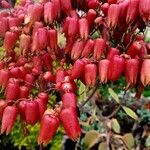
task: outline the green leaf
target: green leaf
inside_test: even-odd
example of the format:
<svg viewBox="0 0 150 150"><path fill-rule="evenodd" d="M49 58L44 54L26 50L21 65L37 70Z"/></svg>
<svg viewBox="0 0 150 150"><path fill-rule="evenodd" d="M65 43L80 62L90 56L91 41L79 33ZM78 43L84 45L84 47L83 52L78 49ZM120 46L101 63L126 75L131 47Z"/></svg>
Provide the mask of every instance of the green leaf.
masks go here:
<svg viewBox="0 0 150 150"><path fill-rule="evenodd" d="M113 131L117 133L120 133L120 126L117 120L118 119L112 119L112 122L111 123Z"/></svg>
<svg viewBox="0 0 150 150"><path fill-rule="evenodd" d="M123 110L127 113L126 114L135 120L138 120L138 116L137 115L134 111L129 108L125 106L122 106Z"/></svg>
<svg viewBox="0 0 150 150"><path fill-rule="evenodd" d="M113 89L109 88L108 91L113 99L118 103L119 103L119 98L117 94L115 93Z"/></svg>
<svg viewBox="0 0 150 150"><path fill-rule="evenodd" d="M98 149L99 150L106 150L107 148L107 146L105 142L103 142L99 144Z"/></svg>
<svg viewBox="0 0 150 150"><path fill-rule="evenodd" d="M133 135L131 133L127 133L129 134L125 134L123 137L123 140L126 144L130 150L133 148L135 143Z"/></svg>
<svg viewBox="0 0 150 150"><path fill-rule="evenodd" d="M145 145L146 147L150 147L150 135L149 135L146 140Z"/></svg>
<svg viewBox="0 0 150 150"><path fill-rule="evenodd" d="M84 141L84 145L89 149L93 146L98 142L100 136L99 132L95 130L90 130L92 131L87 132L83 140Z"/></svg>

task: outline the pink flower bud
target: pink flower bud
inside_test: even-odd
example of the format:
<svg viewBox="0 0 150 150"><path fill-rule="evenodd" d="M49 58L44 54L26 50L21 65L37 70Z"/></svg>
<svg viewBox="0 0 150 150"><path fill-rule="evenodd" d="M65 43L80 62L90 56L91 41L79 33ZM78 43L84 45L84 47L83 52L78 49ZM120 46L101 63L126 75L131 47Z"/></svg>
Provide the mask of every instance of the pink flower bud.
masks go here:
<svg viewBox="0 0 150 150"><path fill-rule="evenodd" d="M51 2L47 2L46 4L45 2L44 9L44 21L47 23L51 23L49 24L53 23L55 16L55 8L53 3ZM57 8L56 7L56 9L57 9Z"/></svg>
<svg viewBox="0 0 150 150"><path fill-rule="evenodd" d="M24 86L20 86L19 97L20 98L28 98L29 94L30 91L28 87Z"/></svg>
<svg viewBox="0 0 150 150"><path fill-rule="evenodd" d="M121 57L117 55L115 55L111 60L109 66L108 75L108 79L112 81L117 81L121 76L124 70L125 65L125 61L124 58Z"/></svg>
<svg viewBox="0 0 150 150"><path fill-rule="evenodd" d="M72 9L71 0L67 0L63 1L65 0L60 0L61 4L61 9L67 14L69 14Z"/></svg>
<svg viewBox="0 0 150 150"><path fill-rule="evenodd" d="M8 18L4 17L3 16L0 20L0 36L3 37L5 36L5 34L9 29Z"/></svg>
<svg viewBox="0 0 150 150"><path fill-rule="evenodd" d="M107 83L108 77L108 72L110 61L111 60L105 59L100 61L99 62L98 67L98 71L99 79L101 83Z"/></svg>
<svg viewBox="0 0 150 150"><path fill-rule="evenodd" d="M34 24L32 33L32 37L34 37L35 33L37 32L39 28L43 28L43 26L44 26L42 22L40 22L36 21Z"/></svg>
<svg viewBox="0 0 150 150"><path fill-rule="evenodd" d="M130 60L126 60L125 67L125 74L126 82L129 83L131 84L129 85L134 85L136 83L138 75L139 63L138 59L128 59Z"/></svg>
<svg viewBox="0 0 150 150"><path fill-rule="evenodd" d="M5 88L8 82L10 76L10 72L7 70L1 69L0 72L0 86L2 86L2 88Z"/></svg>
<svg viewBox="0 0 150 150"><path fill-rule="evenodd" d="M104 15L107 16L109 7L109 4L108 3L104 3L101 7L102 10Z"/></svg>
<svg viewBox="0 0 150 150"><path fill-rule="evenodd" d="M150 60L149 59L145 59L142 64L140 75L140 77L141 81L144 86L150 85L150 68L149 70L150 66Z"/></svg>
<svg viewBox="0 0 150 150"><path fill-rule="evenodd" d="M81 55L81 57L87 57L92 54L93 54L94 48L94 41L91 39L89 39L86 43Z"/></svg>
<svg viewBox="0 0 150 150"><path fill-rule="evenodd" d="M1 3L2 6L7 9L10 9L10 5L6 0L2 0Z"/></svg>
<svg viewBox="0 0 150 150"><path fill-rule="evenodd" d="M79 20L79 30L80 36L81 38L86 40L88 38L89 34L89 27L88 20L86 18L82 18L80 19Z"/></svg>
<svg viewBox="0 0 150 150"><path fill-rule="evenodd" d="M120 12L120 8L118 4L111 4L109 7L108 11L107 22L109 28L115 28L117 26L119 19Z"/></svg>
<svg viewBox="0 0 150 150"><path fill-rule="evenodd" d="M94 64L87 64L86 66L85 64L84 71L84 76L85 82L87 86L94 86L96 82L97 70L97 66Z"/></svg>
<svg viewBox="0 0 150 150"><path fill-rule="evenodd" d="M100 60L103 52L106 48L106 41L105 40L101 38L97 38L95 41L94 48L94 57L96 60Z"/></svg>

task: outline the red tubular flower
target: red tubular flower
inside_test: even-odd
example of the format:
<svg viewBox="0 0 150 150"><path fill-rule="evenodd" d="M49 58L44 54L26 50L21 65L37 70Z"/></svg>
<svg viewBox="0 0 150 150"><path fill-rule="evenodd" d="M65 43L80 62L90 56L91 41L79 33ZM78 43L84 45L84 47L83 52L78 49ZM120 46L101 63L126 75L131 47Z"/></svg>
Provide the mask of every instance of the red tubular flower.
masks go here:
<svg viewBox="0 0 150 150"><path fill-rule="evenodd" d="M87 57L91 54L93 54L94 48L94 41L91 39L89 39L86 43L81 55L81 57Z"/></svg>
<svg viewBox="0 0 150 150"><path fill-rule="evenodd" d="M3 114L3 112L6 106L7 106L7 102L4 100L0 100L0 121L1 121Z"/></svg>
<svg viewBox="0 0 150 150"><path fill-rule="evenodd" d="M5 132L7 133L5 134L9 134L13 127L17 117L18 111L16 107L17 106L7 106L4 110L2 119L1 134Z"/></svg>
<svg viewBox="0 0 150 150"><path fill-rule="evenodd" d="M40 92L38 95L38 98L42 99L42 100L45 106L46 104L47 106L48 100L48 94L44 92Z"/></svg>
<svg viewBox="0 0 150 150"><path fill-rule="evenodd" d="M95 10L91 9L89 9L89 11L87 13L86 18L88 22L90 30L92 28L94 24L94 20L95 20L97 14Z"/></svg>
<svg viewBox="0 0 150 150"><path fill-rule="evenodd" d="M1 69L0 72L0 87L1 85L3 89L4 88L6 87L10 76L10 72L7 70Z"/></svg>
<svg viewBox="0 0 150 150"><path fill-rule="evenodd" d="M19 89L19 84L18 80L14 79L16 78L11 78L8 83L6 89L5 93L6 99L7 100L17 100L19 95L20 87Z"/></svg>
<svg viewBox="0 0 150 150"><path fill-rule="evenodd" d="M33 85L35 80L35 79L33 75L31 74L26 74L25 77L25 81L24 79L25 85L26 86L27 86L30 90Z"/></svg>
<svg viewBox="0 0 150 150"><path fill-rule="evenodd" d="M65 71L61 69L57 69L56 72L56 83L61 82L63 82L66 75L67 75Z"/></svg>
<svg viewBox="0 0 150 150"><path fill-rule="evenodd" d="M80 57L85 45L85 42L83 41L78 41L78 40L74 42L71 52L71 58L74 60L78 59Z"/></svg>
<svg viewBox="0 0 150 150"><path fill-rule="evenodd" d="M54 4L51 2L47 2L46 4L45 2L44 9L44 21L47 23L51 23L49 24L53 23L55 17L55 13L54 9L55 11ZM57 9L57 8L56 7L56 9Z"/></svg>
<svg viewBox="0 0 150 150"><path fill-rule="evenodd" d="M99 5L99 4L98 0L86 0L86 1L88 8L92 9L96 9Z"/></svg>
<svg viewBox="0 0 150 150"><path fill-rule="evenodd" d="M120 53L119 49L115 48L109 48L107 54L106 58L110 60L116 55L119 55Z"/></svg>
<svg viewBox="0 0 150 150"><path fill-rule="evenodd" d="M24 86L20 86L19 97L17 98L28 98L29 94L30 91L28 87Z"/></svg>
<svg viewBox="0 0 150 150"><path fill-rule="evenodd" d="M62 98L62 102L63 106L62 104L63 108L70 108L68 107L76 108L77 106L77 99L75 94L71 92L63 94Z"/></svg>
<svg viewBox="0 0 150 150"><path fill-rule="evenodd" d="M139 11L138 12L139 8L139 0L130 0L127 10L126 21L127 24L130 23L135 20L138 15Z"/></svg>
<svg viewBox="0 0 150 150"><path fill-rule="evenodd" d="M107 83L108 77L108 72L110 61L111 60L105 59L100 61L99 62L98 67L98 71L99 79L101 83Z"/></svg>
<svg viewBox="0 0 150 150"><path fill-rule="evenodd" d="M67 14L69 14L72 9L71 0L67 0L63 1L65 0L60 0L61 4L61 9Z"/></svg>
<svg viewBox="0 0 150 150"><path fill-rule="evenodd" d="M107 3L103 3L105 4L102 4L101 8L103 12L104 15L107 16L109 7L109 4Z"/></svg>
<svg viewBox="0 0 150 150"><path fill-rule="evenodd" d="M12 27L19 27L21 24L21 22L19 18L15 17L9 17L8 20L10 30Z"/></svg>
<svg viewBox="0 0 150 150"><path fill-rule="evenodd" d="M106 41L105 40L101 38L97 38L95 41L94 48L94 57L96 60L100 60L103 52L106 48Z"/></svg>
<svg viewBox="0 0 150 150"><path fill-rule="evenodd" d="M70 138L74 141L76 141L79 136L81 135L81 131L77 115L76 109L71 107L63 109L62 110L60 113L60 119L64 128L64 129L66 133L69 137Z"/></svg>
<svg viewBox="0 0 150 150"><path fill-rule="evenodd" d="M130 84L130 85L134 85L135 84L137 80L139 67L139 63L138 59L128 59L130 60L126 60L125 67L125 74L126 82Z"/></svg>
<svg viewBox="0 0 150 150"><path fill-rule="evenodd" d="M48 45L50 49L56 50L58 46L57 45L58 39L57 30L53 29L49 30L48 31Z"/></svg>
<svg viewBox="0 0 150 150"><path fill-rule="evenodd" d="M57 16L59 19L60 15L61 7L60 0L51 0L51 1L53 4L55 9L54 10L54 16Z"/></svg>
<svg viewBox="0 0 150 150"><path fill-rule="evenodd" d="M140 77L141 81L144 86L150 85L150 68L149 70L150 66L150 60L149 59L145 59L142 64L140 75Z"/></svg>
<svg viewBox="0 0 150 150"><path fill-rule="evenodd" d="M117 55L115 55L111 60L109 66L108 75L108 79L112 81L117 81L120 77L122 74L124 70L125 65L125 61L124 58L121 57Z"/></svg>
<svg viewBox="0 0 150 150"><path fill-rule="evenodd" d="M41 120L39 133L38 138L38 144L42 144L47 145L50 140L52 140L52 139L54 136L55 135L60 123L58 117L56 115L48 114L44 114Z"/></svg>
<svg viewBox="0 0 150 150"><path fill-rule="evenodd" d="M14 48L18 37L16 33L8 31L7 31L4 38L4 42L3 46L5 49L6 50L12 50Z"/></svg>
<svg viewBox="0 0 150 150"><path fill-rule="evenodd" d="M22 100L24 101L20 101L17 106L18 107L18 111L20 116L21 121L25 121L26 120L25 113L27 100Z"/></svg>
<svg viewBox="0 0 150 150"><path fill-rule="evenodd" d="M39 28L43 28L43 23L38 21L37 20L34 24L32 34L32 38L33 38L36 32L37 32Z"/></svg>
<svg viewBox="0 0 150 150"><path fill-rule="evenodd" d="M52 83L50 82L55 82L55 78L51 71L48 71L43 74L43 78L47 83L49 82Z"/></svg>
<svg viewBox="0 0 150 150"><path fill-rule="evenodd" d="M88 20L86 18L82 18L80 19L79 20L79 30L80 36L81 38L86 40L88 38L89 34L89 27Z"/></svg>
<svg viewBox="0 0 150 150"><path fill-rule="evenodd" d="M10 71L11 76L14 78L19 78L20 74L19 75L20 72L19 67L13 67Z"/></svg>
<svg viewBox="0 0 150 150"><path fill-rule="evenodd" d="M9 30L8 18L4 17L3 16L0 20L0 35L1 37L5 37L5 33Z"/></svg>
<svg viewBox="0 0 150 150"><path fill-rule="evenodd" d="M139 0L139 12L144 21L146 22L150 21L150 1L148 0Z"/></svg>
<svg viewBox="0 0 150 150"><path fill-rule="evenodd" d="M75 62L72 67L71 72L71 78L73 79L77 79L78 78L83 74L84 70L84 65L85 65L83 61L79 59L76 61Z"/></svg>
<svg viewBox="0 0 150 150"><path fill-rule="evenodd" d="M97 67L96 64L86 64L84 68L84 76L85 82L87 86L94 86L96 82L97 71Z"/></svg>
<svg viewBox="0 0 150 150"><path fill-rule="evenodd" d="M39 107L37 102L35 101L28 101L26 102L25 113L26 123L32 125L32 126L39 121L40 116L39 111Z"/></svg>
<svg viewBox="0 0 150 150"><path fill-rule="evenodd" d="M108 11L107 22L109 28L115 28L117 25L119 20L120 8L118 4L111 4L109 7Z"/></svg>

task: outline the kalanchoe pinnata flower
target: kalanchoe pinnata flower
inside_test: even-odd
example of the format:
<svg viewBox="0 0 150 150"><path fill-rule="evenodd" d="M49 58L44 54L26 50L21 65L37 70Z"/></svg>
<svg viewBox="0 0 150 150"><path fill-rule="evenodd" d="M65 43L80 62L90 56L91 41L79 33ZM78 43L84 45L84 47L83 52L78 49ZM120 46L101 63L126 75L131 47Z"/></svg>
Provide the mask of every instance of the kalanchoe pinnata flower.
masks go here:
<svg viewBox="0 0 150 150"><path fill-rule="evenodd" d="M60 0L61 4L61 9L67 14L69 14L72 9L71 0L67 0L63 1L65 0Z"/></svg>
<svg viewBox="0 0 150 150"><path fill-rule="evenodd" d="M89 27L88 20L86 18L82 18L80 19L79 20L79 30L80 36L81 38L86 40L88 38L89 34Z"/></svg>
<svg viewBox="0 0 150 150"><path fill-rule="evenodd" d="M98 73L99 79L101 83L107 83L108 77L108 72L110 61L111 60L105 59L101 60L100 60L98 64Z"/></svg>
<svg viewBox="0 0 150 150"><path fill-rule="evenodd" d="M16 106L8 106L4 109L3 114L2 120L1 133L7 132L5 133L8 134L9 134L13 127L15 123L17 117L18 111Z"/></svg>
<svg viewBox="0 0 150 150"><path fill-rule="evenodd" d="M77 100L76 95L72 92L67 93L63 94L62 99L62 107L65 108L70 108L68 107L76 108L77 106Z"/></svg>
<svg viewBox="0 0 150 150"><path fill-rule="evenodd" d="M135 20L138 15L139 11L138 12L139 8L139 0L130 0L127 10L126 21L128 23L130 23Z"/></svg>
<svg viewBox="0 0 150 150"><path fill-rule="evenodd" d="M115 55L110 61L108 73L108 79L112 81L117 81L121 76L124 70L125 65L125 61L124 58L120 57L122 56Z"/></svg>
<svg viewBox="0 0 150 150"><path fill-rule="evenodd" d="M58 116L54 114L44 114L41 120L40 124L40 128L38 138L38 144L42 144L47 145L50 140L52 140L52 139L54 136L55 135L60 123L59 120Z"/></svg>
<svg viewBox="0 0 150 150"><path fill-rule="evenodd" d="M86 43L82 52L81 57L87 57L92 54L93 54L94 48L94 44L95 42L91 39L89 39Z"/></svg>
<svg viewBox="0 0 150 150"><path fill-rule="evenodd" d="M78 40L74 42L71 52L71 58L74 60L78 59L80 57L85 45L85 42L81 40Z"/></svg>
<svg viewBox="0 0 150 150"><path fill-rule="evenodd" d="M0 121L1 121L3 114L3 112L6 106L7 106L7 102L4 100L0 100Z"/></svg>
<svg viewBox="0 0 150 150"><path fill-rule="evenodd" d="M144 86L150 85L150 68L149 70L150 66L150 59L145 59L142 64L141 68L140 77L141 81Z"/></svg>
<svg viewBox="0 0 150 150"><path fill-rule="evenodd" d="M101 5L101 8L103 12L104 16L107 16L109 7L109 4L107 3L105 3Z"/></svg>
<svg viewBox="0 0 150 150"><path fill-rule="evenodd" d="M115 48L109 48L107 54L106 58L110 60L116 55L119 55L120 53L119 49Z"/></svg>
<svg viewBox="0 0 150 150"><path fill-rule="evenodd" d="M3 37L5 36L5 34L9 29L8 18L4 17L3 16L0 20L0 36Z"/></svg>
<svg viewBox="0 0 150 150"><path fill-rule="evenodd" d="M138 59L128 59L127 61L126 59L125 68L125 74L126 82L130 84L131 86L135 84L137 80L139 67L139 63Z"/></svg>
<svg viewBox="0 0 150 150"><path fill-rule="evenodd" d="M106 41L105 40L101 38L97 38L95 41L94 48L94 57L96 60L100 60L103 52L105 51L106 47Z"/></svg>
<svg viewBox="0 0 150 150"><path fill-rule="evenodd" d="M85 82L87 86L94 86L96 83L97 69L97 68L96 64L86 64L84 68L84 76Z"/></svg>
<svg viewBox="0 0 150 150"><path fill-rule="evenodd" d="M60 119L64 128L64 129L66 133L69 137L70 138L74 141L76 141L79 136L81 135L81 131L77 115L76 109L71 107L63 109L62 110L60 113Z"/></svg>
<svg viewBox="0 0 150 150"><path fill-rule="evenodd" d="M86 0L86 1L88 8L92 9L96 9L99 5L99 4L98 0Z"/></svg>
<svg viewBox="0 0 150 150"><path fill-rule="evenodd" d="M39 120L40 116L39 111L39 107L37 102L35 101L28 101L26 102L25 113L26 123L32 125L32 126L36 124Z"/></svg>
<svg viewBox="0 0 150 150"><path fill-rule="evenodd" d="M1 85L3 89L4 88L6 87L10 76L10 72L8 70L2 69L0 71L0 87Z"/></svg>
<svg viewBox="0 0 150 150"><path fill-rule="evenodd" d="M148 0L139 0L139 11L140 15L143 19L146 23L147 22L150 21L150 1Z"/></svg>
<svg viewBox="0 0 150 150"><path fill-rule="evenodd" d="M60 16L61 9L61 5L60 0L51 0L51 1L53 4L55 9L54 10L54 16L59 18Z"/></svg>
<svg viewBox="0 0 150 150"><path fill-rule="evenodd" d="M20 87L19 94L18 98L20 99L21 98L28 98L30 90L29 89L27 86L20 86L19 89Z"/></svg>
<svg viewBox="0 0 150 150"><path fill-rule="evenodd" d="M120 8L118 4L112 4L109 6L107 18L107 23L109 28L115 28L117 26L119 19L120 12Z"/></svg>
<svg viewBox="0 0 150 150"><path fill-rule="evenodd" d="M84 65L85 65L83 61L79 59L77 60L76 60L72 67L71 72L71 78L73 79L77 79L78 78L83 74L84 70Z"/></svg>

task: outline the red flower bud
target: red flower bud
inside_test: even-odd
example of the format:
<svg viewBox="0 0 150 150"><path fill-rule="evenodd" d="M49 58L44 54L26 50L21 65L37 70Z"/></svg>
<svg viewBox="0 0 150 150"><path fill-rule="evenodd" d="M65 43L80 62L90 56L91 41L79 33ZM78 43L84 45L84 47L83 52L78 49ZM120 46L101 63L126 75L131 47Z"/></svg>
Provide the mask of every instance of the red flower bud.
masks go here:
<svg viewBox="0 0 150 150"><path fill-rule="evenodd" d="M58 39L57 30L53 29L49 30L48 31L48 45L50 49L56 50L58 46L57 47Z"/></svg>
<svg viewBox="0 0 150 150"><path fill-rule="evenodd" d="M27 101L26 104L25 113L26 123L32 125L32 126L36 123L38 122L40 116L39 111L39 107L37 102L35 101Z"/></svg>
<svg viewBox="0 0 150 150"><path fill-rule="evenodd" d="M67 14L69 14L72 9L71 0L67 0L63 1L65 0L60 0L61 4L61 9Z"/></svg>
<svg viewBox="0 0 150 150"><path fill-rule="evenodd" d="M28 98L29 94L30 91L28 87L24 86L20 86L19 98Z"/></svg>
<svg viewBox="0 0 150 150"><path fill-rule="evenodd" d="M109 7L108 11L107 22L109 28L115 28L117 25L119 20L120 8L118 4L111 4Z"/></svg>
<svg viewBox="0 0 150 150"><path fill-rule="evenodd" d="M12 27L19 27L21 24L21 22L19 18L15 17L10 17L8 18L9 26L10 30Z"/></svg>
<svg viewBox="0 0 150 150"><path fill-rule="evenodd" d="M8 82L10 75L9 71L7 70L1 69L0 72L0 86L2 86L2 88L5 88Z"/></svg>
<svg viewBox="0 0 150 150"><path fill-rule="evenodd" d="M150 68L149 70L150 66L150 60L149 59L145 59L142 64L140 76L141 81L144 86L150 85Z"/></svg>
<svg viewBox="0 0 150 150"><path fill-rule="evenodd" d="M16 120L18 111L16 107L17 106L7 106L4 110L2 120L1 133L7 132L5 133L8 134L9 134L13 127Z"/></svg>
<svg viewBox="0 0 150 150"><path fill-rule="evenodd" d="M56 83L61 82L63 82L66 75L67 75L65 71L60 69L57 69L56 72Z"/></svg>
<svg viewBox="0 0 150 150"><path fill-rule="evenodd" d="M117 55L115 55L111 60L109 66L108 75L108 79L112 81L117 81L119 79L123 72L125 64L125 62L124 58L121 57Z"/></svg>
<svg viewBox="0 0 150 150"><path fill-rule="evenodd" d="M60 1L61 0L51 0L51 1L53 4L55 9L54 10L54 16L56 16L60 17L61 6Z"/></svg>
<svg viewBox="0 0 150 150"><path fill-rule="evenodd" d="M86 64L84 68L84 76L86 85L90 86L94 86L96 82L97 70L97 66L94 64Z"/></svg>
<svg viewBox="0 0 150 150"><path fill-rule="evenodd" d="M5 36L5 34L9 29L8 18L4 17L3 16L0 20L0 36L3 37Z"/></svg>
<svg viewBox="0 0 150 150"><path fill-rule="evenodd" d="M26 86L27 86L30 90L33 85L35 80L35 79L33 75L31 74L26 74L25 77L25 81L24 79L25 85Z"/></svg>
<svg viewBox="0 0 150 150"><path fill-rule="evenodd" d="M41 22L36 21L34 24L33 30L32 33L32 38L33 38L35 34L38 30L39 28L43 28L43 23Z"/></svg>
<svg viewBox="0 0 150 150"><path fill-rule="evenodd" d="M150 21L150 1L148 0L139 0L139 12L141 16L145 22Z"/></svg>
<svg viewBox="0 0 150 150"><path fill-rule="evenodd" d="M86 18L82 18L80 19L79 20L79 30L80 36L81 38L86 40L88 38L89 34L89 27L88 20Z"/></svg>
<svg viewBox="0 0 150 150"><path fill-rule="evenodd" d="M76 108L77 106L77 99L75 94L71 92L72 93L67 93L63 94L62 99L63 108L70 108L68 107Z"/></svg>
<svg viewBox="0 0 150 150"><path fill-rule="evenodd" d="M26 105L27 101L25 100L21 101L20 101L18 105L18 113L19 111L21 121L25 121L26 120L25 115Z"/></svg>
<svg viewBox="0 0 150 150"><path fill-rule="evenodd" d="M126 82L129 83L131 84L129 85L134 85L136 83L138 75L139 63L138 59L130 59L126 61L125 66L125 72Z"/></svg>
<svg viewBox="0 0 150 150"><path fill-rule="evenodd" d="M86 43L81 55L81 57L87 57L93 53L94 49L94 41L91 39L89 39Z"/></svg>
<svg viewBox="0 0 150 150"><path fill-rule="evenodd" d="M53 3L51 2L47 2L46 4L45 2L44 9L44 21L47 23L51 23L49 24L53 23L56 13L55 15L55 8ZM57 9L57 8L56 7L56 9Z"/></svg>
<svg viewBox="0 0 150 150"><path fill-rule="evenodd" d="M14 48L18 37L16 33L7 31L4 38L4 42L3 47L4 45L5 50L12 50Z"/></svg>
<svg viewBox="0 0 150 150"><path fill-rule="evenodd" d="M109 4L113 4L117 3L118 0L107 0Z"/></svg>
<svg viewBox="0 0 150 150"><path fill-rule="evenodd" d="M77 41L79 40L75 41L75 43L73 45L71 52L71 58L74 60L78 59L80 56L84 48L85 42L83 41Z"/></svg>
<svg viewBox="0 0 150 150"><path fill-rule="evenodd" d="M95 41L94 48L94 57L96 60L100 60L103 52L106 48L106 41L105 40L101 38L97 38Z"/></svg>
<svg viewBox="0 0 150 150"><path fill-rule="evenodd" d="M109 7L109 4L108 3L104 3L101 7L102 10L104 15L107 16Z"/></svg>
<svg viewBox="0 0 150 150"><path fill-rule="evenodd" d="M84 62L83 61L78 59L77 62L76 60L72 67L71 72L71 78L73 79L77 79L78 78L83 74L84 70Z"/></svg>
<svg viewBox="0 0 150 150"><path fill-rule="evenodd" d="M41 92L38 94L38 98L42 99L42 100L44 103L44 105L47 105L48 101L48 94L43 92Z"/></svg>
<svg viewBox="0 0 150 150"><path fill-rule="evenodd" d="M6 99L7 100L17 100L19 95L20 87L19 89L19 84L18 80L15 80L15 78L11 78L9 81L8 85L7 85L5 93Z"/></svg>
<svg viewBox="0 0 150 150"><path fill-rule="evenodd" d="M127 10L126 20L127 24L130 23L135 20L138 15L139 5L139 0L130 0Z"/></svg>
<svg viewBox="0 0 150 150"><path fill-rule="evenodd" d="M45 72L43 76L44 80L48 83L49 82L55 82L55 78L51 71L46 71L48 72Z"/></svg>
<svg viewBox="0 0 150 150"><path fill-rule="evenodd" d="M119 49L115 48L109 48L108 51L106 58L110 60L116 55L119 55L120 53Z"/></svg>
<svg viewBox="0 0 150 150"><path fill-rule="evenodd" d="M99 79L101 83L107 83L108 77L108 72L110 61L111 60L105 59L103 60L101 60L98 65L98 71Z"/></svg>
<svg viewBox="0 0 150 150"><path fill-rule="evenodd" d="M97 8L99 3L98 4L98 0L86 0L88 8L95 9Z"/></svg>
<svg viewBox="0 0 150 150"><path fill-rule="evenodd" d="M40 129L38 137L38 144L42 144L43 143L44 145L48 144L49 141L52 140L52 139L54 136L55 135L60 123L58 117L54 115L49 114L45 114L45 116L44 114L41 120L40 127Z"/></svg>
<svg viewBox="0 0 150 150"><path fill-rule="evenodd" d="M70 138L74 141L76 141L79 136L81 135L81 131L77 115L76 109L71 107L63 109L62 110L60 114L60 118L63 126L66 133L69 137Z"/></svg>

